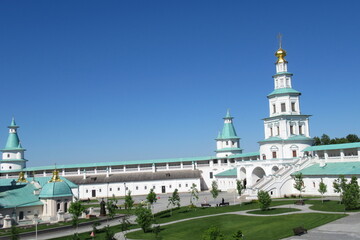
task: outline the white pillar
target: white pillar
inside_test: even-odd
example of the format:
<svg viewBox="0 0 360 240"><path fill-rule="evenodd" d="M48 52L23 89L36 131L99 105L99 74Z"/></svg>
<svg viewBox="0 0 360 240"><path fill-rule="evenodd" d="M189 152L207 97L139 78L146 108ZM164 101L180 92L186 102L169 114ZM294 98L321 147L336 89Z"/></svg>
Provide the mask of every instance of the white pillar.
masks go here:
<svg viewBox="0 0 360 240"><path fill-rule="evenodd" d="M192 170L195 170L195 164L193 160L192 163Z"/></svg>
<svg viewBox="0 0 360 240"><path fill-rule="evenodd" d="M109 166L109 172L112 173L112 166Z"/></svg>
<svg viewBox="0 0 360 240"><path fill-rule="evenodd" d="M10 216L8 215L6 215L4 219L3 229L4 228L10 228L12 225L12 220Z"/></svg>
<svg viewBox="0 0 360 240"><path fill-rule="evenodd" d="M169 170L169 163L166 163L166 170Z"/></svg>
<svg viewBox="0 0 360 240"><path fill-rule="evenodd" d="M97 174L97 168L94 168L94 173Z"/></svg>
<svg viewBox="0 0 360 240"><path fill-rule="evenodd" d="M152 165L152 172L156 172L156 167L154 162Z"/></svg>
<svg viewBox="0 0 360 240"><path fill-rule="evenodd" d="M46 175L46 171L44 169L43 174L44 178Z"/></svg>
<svg viewBox="0 0 360 240"><path fill-rule="evenodd" d="M180 163L180 168L183 169L183 162Z"/></svg>
<svg viewBox="0 0 360 240"><path fill-rule="evenodd" d="M340 149L340 157L342 161L344 158L344 149Z"/></svg>
<svg viewBox="0 0 360 240"><path fill-rule="evenodd" d="M62 169L62 176L65 176L65 169Z"/></svg>
<svg viewBox="0 0 360 240"><path fill-rule="evenodd" d="M140 172L141 171L140 166L139 164L138 166L138 172Z"/></svg>
<svg viewBox="0 0 360 240"><path fill-rule="evenodd" d="M123 171L126 172L126 165L123 166Z"/></svg>
<svg viewBox="0 0 360 240"><path fill-rule="evenodd" d="M77 169L78 175L82 174L81 173L81 172L80 168Z"/></svg>
<svg viewBox="0 0 360 240"><path fill-rule="evenodd" d="M325 161L328 160L328 154L326 150L324 150L324 155Z"/></svg>

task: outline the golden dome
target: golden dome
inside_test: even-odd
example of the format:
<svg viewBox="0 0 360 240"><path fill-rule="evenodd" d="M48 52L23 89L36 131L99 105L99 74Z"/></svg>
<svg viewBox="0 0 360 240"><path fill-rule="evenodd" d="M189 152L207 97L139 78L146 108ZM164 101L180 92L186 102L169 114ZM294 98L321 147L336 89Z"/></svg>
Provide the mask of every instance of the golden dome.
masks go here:
<svg viewBox="0 0 360 240"><path fill-rule="evenodd" d="M286 54L287 55L285 50L280 47L276 52L275 55L278 59L276 63L280 63L287 62L285 59Z"/></svg>

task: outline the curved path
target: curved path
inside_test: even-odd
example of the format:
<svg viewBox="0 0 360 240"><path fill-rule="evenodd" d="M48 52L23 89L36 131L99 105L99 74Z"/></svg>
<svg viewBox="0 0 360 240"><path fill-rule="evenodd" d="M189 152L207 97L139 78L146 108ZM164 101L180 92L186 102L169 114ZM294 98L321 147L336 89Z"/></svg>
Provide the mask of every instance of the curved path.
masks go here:
<svg viewBox="0 0 360 240"><path fill-rule="evenodd" d="M239 211L222 213L202 216L190 218L178 220L171 222L161 224L161 226L164 226L176 223L197 219L222 215L228 214L232 214L250 216L260 216L265 217L285 215L305 213L321 213L338 214L342 214L339 212L328 212L313 210L308 207L313 205L298 205L294 206L293 204L283 205L272 208L293 208L301 210L301 211L276 214L267 215L255 214L248 213L250 210ZM337 222L340 220L349 218L350 216L354 216L350 221L356 219L358 226L353 229L358 231L354 233L360 236L360 213L353 212L349 212L347 217L334 221L333 223ZM316 238L303 238L299 237L291 238L286 238L294 240L301 239L318 240L325 239L330 240L334 239L338 240L339 239L356 240L360 239L360 238L340 238L338 234L337 238L330 238L327 236L322 238L317 235L316 234ZM117 240L125 240L124 234L123 232L119 232L114 235ZM127 233L141 230L141 228L138 228L127 231ZM329 223L314 229L316 229L333 224ZM329 229L335 228L331 226ZM310 229L309 233L313 231ZM305 237L310 234L306 234ZM339 231L334 230L337 232Z"/></svg>

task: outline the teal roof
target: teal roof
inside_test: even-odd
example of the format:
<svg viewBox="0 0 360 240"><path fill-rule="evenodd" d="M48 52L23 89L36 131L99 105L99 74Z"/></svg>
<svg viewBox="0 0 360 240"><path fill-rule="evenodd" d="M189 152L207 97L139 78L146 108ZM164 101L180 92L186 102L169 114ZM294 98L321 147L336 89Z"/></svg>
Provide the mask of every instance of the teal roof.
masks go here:
<svg viewBox="0 0 360 240"><path fill-rule="evenodd" d="M293 140L309 140L313 141L313 139L305 136L303 135L293 135L285 140L288 140L286 141Z"/></svg>
<svg viewBox="0 0 360 240"><path fill-rule="evenodd" d="M230 169L219 173L214 176L218 177L227 177L232 176L237 177L237 172L236 168L232 168L234 169Z"/></svg>
<svg viewBox="0 0 360 240"><path fill-rule="evenodd" d="M19 137L18 137L17 133L9 133L9 134L6 144L5 148L2 150L11 150L22 149L20 143Z"/></svg>
<svg viewBox="0 0 360 240"><path fill-rule="evenodd" d="M304 169L300 171L303 175L311 176L312 175L337 175L335 176L344 175L359 175L360 173L360 162L335 162L333 163L326 163L326 165L322 167L321 168L319 164L315 164ZM297 173L293 173L293 175L295 174Z"/></svg>
<svg viewBox="0 0 360 240"><path fill-rule="evenodd" d="M48 183L51 178L51 177L47 176L49 177L34 177L36 178L30 177L26 178L30 183L33 179L34 180L40 184L40 186L44 186L47 182ZM1 178L0 181L0 186L10 186L12 181L16 180L18 179L10 178ZM64 181L72 188L76 188L79 186L74 183L63 177L60 177L60 179Z"/></svg>
<svg viewBox="0 0 360 240"><path fill-rule="evenodd" d="M281 75L294 75L292 73L288 72L279 72L274 75L273 76L273 77Z"/></svg>
<svg viewBox="0 0 360 240"><path fill-rule="evenodd" d="M207 160L216 159L216 157L214 156L207 156L203 157L199 157L179 158L163 159L143 160L123 161L111 162L107 162L87 163L69 164L57 165L53 165L34 167L29 167L25 168L22 170L12 170L0 171L0 173L4 172L21 172L19 171L29 172L43 170L52 170L56 168L58 169L77 168L104 167L111 166L143 164L161 163L184 162L203 161Z"/></svg>
<svg viewBox="0 0 360 240"><path fill-rule="evenodd" d="M69 197L73 195L70 186L64 181L60 182L50 182L45 184L41 190L39 197L42 198L62 197L68 196L70 196Z"/></svg>
<svg viewBox="0 0 360 240"><path fill-rule="evenodd" d="M238 148L225 148L217 150L214 152L219 152L234 151L242 151L242 149Z"/></svg>
<svg viewBox="0 0 360 240"><path fill-rule="evenodd" d="M260 142L267 142L276 141L280 141L285 140L279 137L269 137L269 138L259 141Z"/></svg>
<svg viewBox="0 0 360 240"><path fill-rule="evenodd" d="M250 152L248 153L234 154L229 156L228 158L241 158L248 157L259 156L260 154L260 152Z"/></svg>
<svg viewBox="0 0 360 240"><path fill-rule="evenodd" d="M228 109L226 116L222 119L230 119L230 121L226 123L225 122L222 130L220 134L219 132L217 139L216 137L216 140L233 139L240 139L238 138L235 129L231 120L233 117L232 118Z"/></svg>
<svg viewBox="0 0 360 240"><path fill-rule="evenodd" d="M27 206L42 205L42 204L39 200L38 196L33 193L36 189L36 187L32 184L15 184L17 185L3 186L3 184L0 188L0 208L12 208L16 207ZM11 180L15 181L14 179Z"/></svg>
<svg viewBox="0 0 360 240"><path fill-rule="evenodd" d="M230 115L230 111L228 108L226 115L223 119L232 119L234 118Z"/></svg>
<svg viewBox="0 0 360 240"><path fill-rule="evenodd" d="M299 140L297 141L304 140L313 141L313 139L311 138L306 137L302 135L294 135L290 136L290 137L286 139L282 139L282 138L276 136L270 137L266 139L259 141L259 143L264 142L282 141L295 141Z"/></svg>
<svg viewBox="0 0 360 240"><path fill-rule="evenodd" d="M301 94L300 92L295 90L296 89L288 88L278 88L280 89L276 89L267 96L268 97L275 96L273 95L286 94L295 94L299 95Z"/></svg>
<svg viewBox="0 0 360 240"><path fill-rule="evenodd" d="M20 127L16 125L15 119L13 116L11 123L8 127L11 128L17 128Z"/></svg>
<svg viewBox="0 0 360 240"><path fill-rule="evenodd" d="M345 149L356 148L360 148L360 142L356 142L352 143L337 144L325 145L321 145L308 147L303 150L303 152L308 151L313 151L330 150Z"/></svg>

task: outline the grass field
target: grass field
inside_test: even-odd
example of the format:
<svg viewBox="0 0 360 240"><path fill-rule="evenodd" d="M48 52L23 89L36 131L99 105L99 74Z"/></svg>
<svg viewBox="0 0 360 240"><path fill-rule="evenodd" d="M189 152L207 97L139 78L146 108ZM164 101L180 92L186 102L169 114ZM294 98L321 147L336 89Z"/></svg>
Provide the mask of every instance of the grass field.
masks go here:
<svg viewBox="0 0 360 240"><path fill-rule="evenodd" d="M305 201L306 204L310 204L314 205L309 208L313 210L332 212L358 212L360 211L360 208L359 208L355 210L347 210L345 211L345 207L343 204L339 204L339 201L324 201L324 203L323 204L321 200L309 200Z"/></svg>
<svg viewBox="0 0 360 240"><path fill-rule="evenodd" d="M303 213L305 214L297 214L281 216L273 216L263 217L234 215L230 214L213 217L208 217L196 220L191 220L166 226L162 226L160 236L165 240L175 240L182 239L193 240L201 239L203 232L211 226L218 226L225 236L225 239L231 239L232 234L241 229L247 240L255 240L264 239L268 240L285 238L293 235L292 229L299 226L302 226L307 229L311 229L324 224L336 220L347 215L342 214ZM127 234L127 237L133 239L155 239L154 233L143 233L142 231L138 231Z"/></svg>
<svg viewBox="0 0 360 240"><path fill-rule="evenodd" d="M266 211L258 210L248 211L247 213L262 215L269 215L285 213L292 212L296 212L301 210L294 208L270 208L270 209Z"/></svg>

